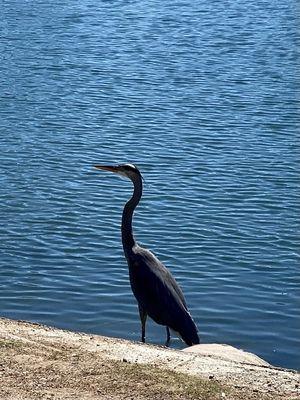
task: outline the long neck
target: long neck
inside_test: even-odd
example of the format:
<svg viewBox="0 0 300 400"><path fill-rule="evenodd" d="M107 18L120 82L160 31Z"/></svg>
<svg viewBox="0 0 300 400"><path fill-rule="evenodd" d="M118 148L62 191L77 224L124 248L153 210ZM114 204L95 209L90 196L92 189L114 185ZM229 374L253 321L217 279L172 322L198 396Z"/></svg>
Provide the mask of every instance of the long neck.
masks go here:
<svg viewBox="0 0 300 400"><path fill-rule="evenodd" d="M135 209L139 202L142 195L142 180L140 176L138 176L133 180L134 190L133 194L130 199L125 205L122 216L122 225L121 229L122 233L122 240L124 252L126 257L136 243L133 234L132 224L133 214Z"/></svg>

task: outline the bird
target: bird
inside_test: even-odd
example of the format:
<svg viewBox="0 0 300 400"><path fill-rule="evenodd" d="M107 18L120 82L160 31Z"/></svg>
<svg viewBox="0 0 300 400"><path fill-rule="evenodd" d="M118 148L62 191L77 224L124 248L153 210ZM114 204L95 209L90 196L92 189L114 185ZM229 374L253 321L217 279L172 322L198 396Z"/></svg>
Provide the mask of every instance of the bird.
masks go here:
<svg viewBox="0 0 300 400"><path fill-rule="evenodd" d="M133 184L133 192L132 196L125 204L122 215L121 232L124 254L128 264L130 284L134 295L137 301L141 325L141 341L145 344L146 323L147 315L157 323L166 327L166 346L168 346L171 339L170 330L174 332L189 346L195 345L200 343L197 327L188 309L184 295L180 287L170 272L158 258L149 250L140 246L137 242L133 233L132 221L134 212L141 199L143 190L143 177L137 166L128 163L116 165L95 165L94 167L98 169L114 173L131 180Z"/></svg>

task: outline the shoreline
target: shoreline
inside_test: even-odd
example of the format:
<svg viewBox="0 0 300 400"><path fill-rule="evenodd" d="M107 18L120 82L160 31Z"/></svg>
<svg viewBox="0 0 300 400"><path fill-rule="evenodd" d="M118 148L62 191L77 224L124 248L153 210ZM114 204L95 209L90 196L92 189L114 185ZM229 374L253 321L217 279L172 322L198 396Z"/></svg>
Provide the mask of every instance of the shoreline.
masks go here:
<svg viewBox="0 0 300 400"><path fill-rule="evenodd" d="M300 399L300 374L296 371L272 366L255 356L250 359L238 358L237 355L251 355L225 345L222 346L230 352L229 357L216 354L210 347L199 347L200 353L195 353L193 348L178 350L137 342L63 330L30 322L0 318L0 400L46 399L51 400L82 399L86 400L103 399L211 399L280 399L293 400Z"/></svg>

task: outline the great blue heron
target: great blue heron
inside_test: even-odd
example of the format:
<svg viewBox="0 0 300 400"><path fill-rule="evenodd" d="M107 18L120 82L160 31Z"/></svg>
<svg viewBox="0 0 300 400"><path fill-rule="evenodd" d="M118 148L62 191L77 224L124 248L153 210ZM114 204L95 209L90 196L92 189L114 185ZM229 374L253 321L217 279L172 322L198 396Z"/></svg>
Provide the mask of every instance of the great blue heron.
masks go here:
<svg viewBox="0 0 300 400"><path fill-rule="evenodd" d="M122 216L122 227L121 225L123 247L126 259L128 264L131 287L138 303L140 317L142 328L142 335L141 340L145 343L145 329L147 314L158 324L166 326L167 334L167 345L170 340L170 332L169 328L180 336L187 345L199 344L199 339L196 326L187 308L186 302L183 293L181 289L167 268L157 259L155 255L148 250L138 245L133 234L132 223L133 213L141 198L143 185L142 182L142 176L138 168L131 164L122 164L124 165L110 166L96 165L95 168L113 172L130 179L133 183L134 187L133 195L125 205Z"/></svg>

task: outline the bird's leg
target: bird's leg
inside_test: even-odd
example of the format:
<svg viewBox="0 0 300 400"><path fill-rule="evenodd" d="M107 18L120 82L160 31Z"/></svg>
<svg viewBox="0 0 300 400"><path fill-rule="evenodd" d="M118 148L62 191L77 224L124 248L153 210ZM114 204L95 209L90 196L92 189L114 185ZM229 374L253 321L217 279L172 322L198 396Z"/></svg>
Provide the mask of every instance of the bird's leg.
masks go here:
<svg viewBox="0 0 300 400"><path fill-rule="evenodd" d="M170 335L170 331L168 326L166 326L167 337L165 345L168 347L169 345L171 336Z"/></svg>
<svg viewBox="0 0 300 400"><path fill-rule="evenodd" d="M142 328L142 335L141 340L144 344L145 342L145 328L146 324L147 314L144 309L140 306L139 307L139 311L140 317Z"/></svg>

